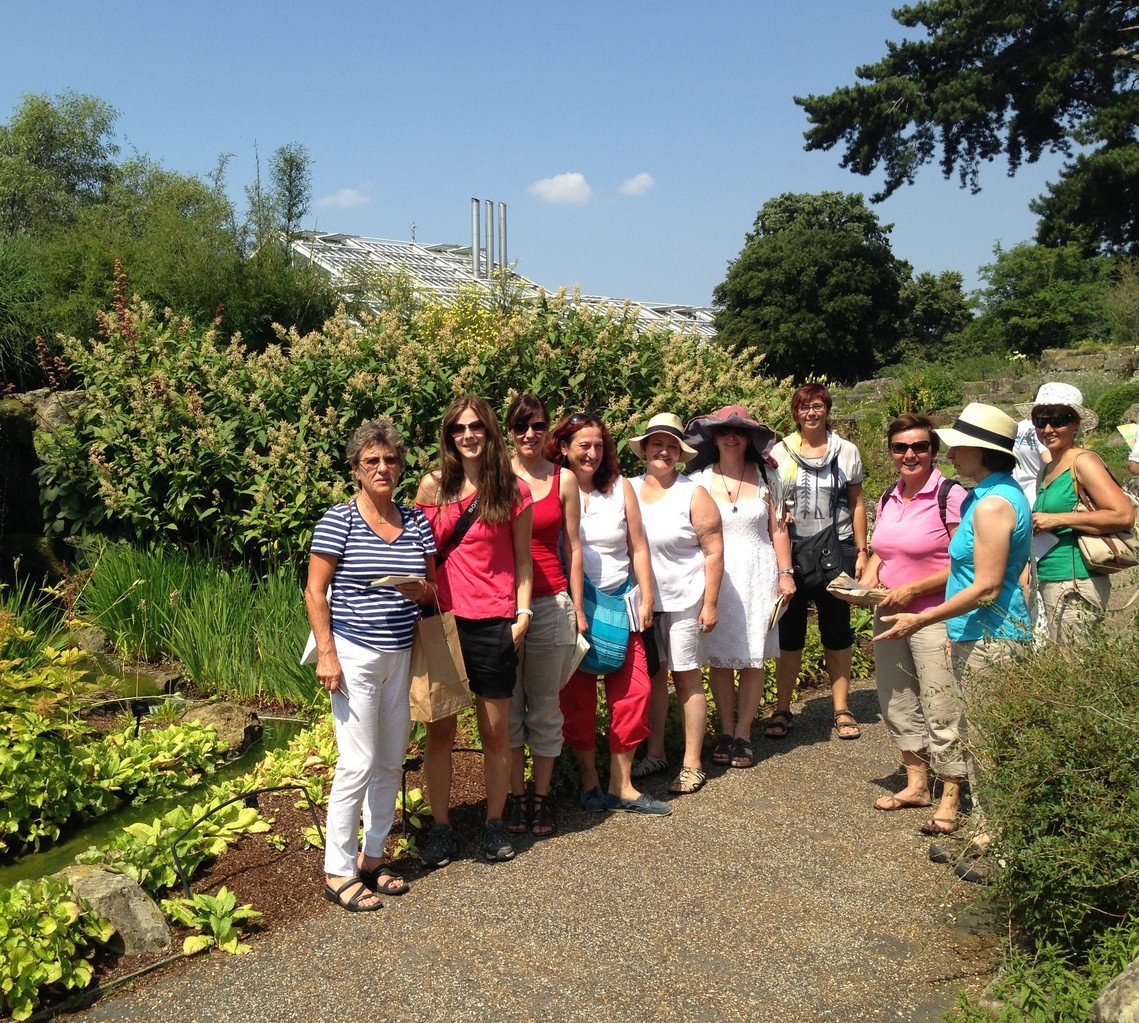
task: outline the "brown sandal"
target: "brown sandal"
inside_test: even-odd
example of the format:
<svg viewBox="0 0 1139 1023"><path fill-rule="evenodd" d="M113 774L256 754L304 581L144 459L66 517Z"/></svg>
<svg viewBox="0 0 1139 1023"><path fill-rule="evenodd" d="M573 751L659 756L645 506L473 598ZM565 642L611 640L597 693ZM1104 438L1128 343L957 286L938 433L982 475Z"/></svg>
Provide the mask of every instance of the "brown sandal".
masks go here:
<svg viewBox="0 0 1139 1023"><path fill-rule="evenodd" d="M541 795L534 793L533 798L533 811L531 829L535 837L545 837L554 833L557 828L554 810L554 805L549 795Z"/></svg>
<svg viewBox="0 0 1139 1023"><path fill-rule="evenodd" d="M848 708L834 712L834 734L841 740L855 740L861 737L861 731L856 718ZM847 718L850 720L840 723L840 718Z"/></svg>
<svg viewBox="0 0 1139 1023"><path fill-rule="evenodd" d="M778 739L786 737L792 728L794 715L791 710L776 710L770 717L765 727L765 737L771 739Z"/></svg>

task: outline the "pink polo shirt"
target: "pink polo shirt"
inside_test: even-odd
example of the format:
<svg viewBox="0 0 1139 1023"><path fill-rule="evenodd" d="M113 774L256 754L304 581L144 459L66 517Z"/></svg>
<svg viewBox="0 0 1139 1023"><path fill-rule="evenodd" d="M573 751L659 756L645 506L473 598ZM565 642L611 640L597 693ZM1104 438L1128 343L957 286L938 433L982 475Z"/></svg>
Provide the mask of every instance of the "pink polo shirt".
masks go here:
<svg viewBox="0 0 1139 1023"><path fill-rule="evenodd" d="M891 492L879 511L873 535L873 550L881 559L879 582L887 588L913 583L949 566L949 537L938 508L938 490L944 477L935 467L929 479L909 503L903 503L899 488ZM968 492L962 487L956 486L949 489L945 518L950 526L960 524L961 506ZM944 600L944 589L915 598L906 611L916 613L941 604Z"/></svg>

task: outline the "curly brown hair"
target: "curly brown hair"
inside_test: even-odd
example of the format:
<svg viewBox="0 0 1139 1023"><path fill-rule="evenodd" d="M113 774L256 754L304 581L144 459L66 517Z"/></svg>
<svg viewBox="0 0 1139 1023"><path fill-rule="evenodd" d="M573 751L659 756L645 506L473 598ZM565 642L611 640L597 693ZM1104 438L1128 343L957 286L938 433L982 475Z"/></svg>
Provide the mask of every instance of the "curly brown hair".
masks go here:
<svg viewBox="0 0 1139 1023"><path fill-rule="evenodd" d="M586 427L594 426L600 429L603 443L603 452L601 460L594 473L592 482L595 489L602 493L610 493L620 472L616 446L613 436L598 416L590 412L577 412L564 417L550 433L546 443L544 452L547 458L558 465L566 465L566 460L561 451L561 444L569 445L577 432Z"/></svg>

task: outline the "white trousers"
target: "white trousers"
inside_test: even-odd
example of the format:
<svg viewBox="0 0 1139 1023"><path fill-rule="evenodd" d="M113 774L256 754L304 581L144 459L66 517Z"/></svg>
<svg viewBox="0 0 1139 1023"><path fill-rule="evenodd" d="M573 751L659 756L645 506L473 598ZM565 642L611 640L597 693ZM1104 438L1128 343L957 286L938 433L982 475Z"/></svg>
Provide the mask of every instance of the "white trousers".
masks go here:
<svg viewBox="0 0 1139 1023"><path fill-rule="evenodd" d="M338 759L327 809L324 870L329 875L346 877L356 875L360 819L363 810L364 855L381 858L393 822L396 799L402 781L402 769L411 729L409 699L410 650L393 653L378 652L335 636L336 649L344 678L331 698L338 752Z"/></svg>

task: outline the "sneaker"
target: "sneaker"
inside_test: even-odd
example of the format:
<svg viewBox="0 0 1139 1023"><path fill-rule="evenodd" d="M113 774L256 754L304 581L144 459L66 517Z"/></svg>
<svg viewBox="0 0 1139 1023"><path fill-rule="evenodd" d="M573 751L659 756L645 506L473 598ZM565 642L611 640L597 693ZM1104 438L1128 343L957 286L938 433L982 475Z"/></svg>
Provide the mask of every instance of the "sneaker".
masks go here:
<svg viewBox="0 0 1139 1023"><path fill-rule="evenodd" d="M621 811L645 815L664 816L672 814L672 807L667 803L653 798L646 793L642 793L635 799L631 800L611 794L606 794L606 809L613 811Z"/></svg>
<svg viewBox="0 0 1139 1023"><path fill-rule="evenodd" d="M486 822L483 840L483 857L489 862L507 861L515 857L515 851L509 839L504 819L491 819Z"/></svg>
<svg viewBox="0 0 1139 1023"><path fill-rule="evenodd" d="M420 858L425 866L431 869L439 868L449 864L458 851L458 845L453 830L448 824L436 824L432 827Z"/></svg>
<svg viewBox="0 0 1139 1023"><path fill-rule="evenodd" d="M582 791L579 797L579 802L582 808L590 812L605 812L609 809L607 801L607 793L599 786L595 786L594 788Z"/></svg>

